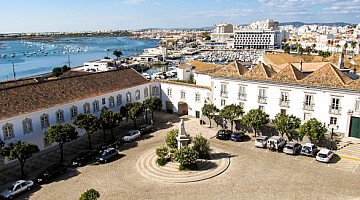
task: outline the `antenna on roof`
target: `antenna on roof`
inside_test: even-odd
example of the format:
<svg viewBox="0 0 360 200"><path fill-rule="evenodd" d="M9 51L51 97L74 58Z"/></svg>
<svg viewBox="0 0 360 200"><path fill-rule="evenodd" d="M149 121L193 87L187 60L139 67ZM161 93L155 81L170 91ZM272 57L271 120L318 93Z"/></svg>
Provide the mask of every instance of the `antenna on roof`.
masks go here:
<svg viewBox="0 0 360 200"><path fill-rule="evenodd" d="M16 79L16 74L15 69L15 65L13 61L11 61L12 65L13 73L13 77L15 81Z"/></svg>
<svg viewBox="0 0 360 200"><path fill-rule="evenodd" d="M71 65L70 55L68 53L68 67L71 68L70 63Z"/></svg>

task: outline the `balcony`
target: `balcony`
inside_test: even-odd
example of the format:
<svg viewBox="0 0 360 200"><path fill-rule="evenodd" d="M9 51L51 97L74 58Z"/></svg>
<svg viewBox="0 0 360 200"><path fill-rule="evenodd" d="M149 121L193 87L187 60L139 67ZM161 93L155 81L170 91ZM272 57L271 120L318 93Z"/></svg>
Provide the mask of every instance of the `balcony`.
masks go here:
<svg viewBox="0 0 360 200"><path fill-rule="evenodd" d="M246 96L248 95L240 93L238 95L238 100L246 101Z"/></svg>
<svg viewBox="0 0 360 200"><path fill-rule="evenodd" d="M329 109L329 114L340 115L341 115L341 107L334 107L330 106Z"/></svg>
<svg viewBox="0 0 360 200"><path fill-rule="evenodd" d="M314 111L314 104L310 103L311 104L307 104L304 102L303 106L303 110L312 111Z"/></svg>
<svg viewBox="0 0 360 200"><path fill-rule="evenodd" d="M284 100L280 99L279 103L280 107L287 107L288 109L290 101L288 100Z"/></svg>
<svg viewBox="0 0 360 200"><path fill-rule="evenodd" d="M267 104L267 97L262 96L258 96L258 103L263 104Z"/></svg>
<svg viewBox="0 0 360 200"><path fill-rule="evenodd" d="M228 92L226 91L221 91L220 96L223 97L227 98L228 96Z"/></svg>

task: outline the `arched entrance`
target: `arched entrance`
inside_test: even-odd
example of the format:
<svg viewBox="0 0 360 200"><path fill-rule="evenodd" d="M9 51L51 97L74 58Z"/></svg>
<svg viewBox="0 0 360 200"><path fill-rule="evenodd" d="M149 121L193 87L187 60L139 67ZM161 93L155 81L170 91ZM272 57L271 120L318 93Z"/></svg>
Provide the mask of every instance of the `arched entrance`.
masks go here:
<svg viewBox="0 0 360 200"><path fill-rule="evenodd" d="M182 102L182 101L178 103L178 114L182 116L183 115L188 115L188 104L186 102Z"/></svg>

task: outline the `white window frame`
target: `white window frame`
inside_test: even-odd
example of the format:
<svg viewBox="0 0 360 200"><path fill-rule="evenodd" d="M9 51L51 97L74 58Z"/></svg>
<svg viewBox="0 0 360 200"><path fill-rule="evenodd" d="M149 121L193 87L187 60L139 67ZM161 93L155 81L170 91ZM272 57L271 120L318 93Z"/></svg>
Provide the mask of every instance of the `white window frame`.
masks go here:
<svg viewBox="0 0 360 200"><path fill-rule="evenodd" d="M93 103L93 112L95 113L100 111L99 101L97 100L96 99Z"/></svg>
<svg viewBox="0 0 360 200"><path fill-rule="evenodd" d="M136 90L135 93L135 100L137 101L141 100L141 95L140 90Z"/></svg>
<svg viewBox="0 0 360 200"><path fill-rule="evenodd" d="M13 138L15 138L14 129L14 128L13 124L9 123L5 123L7 124L4 124L2 128L3 130L3 135L4 141L9 140Z"/></svg>
<svg viewBox="0 0 360 200"><path fill-rule="evenodd" d="M195 92L195 102L199 102L197 103L201 102L201 94L197 92L196 94Z"/></svg>
<svg viewBox="0 0 360 200"><path fill-rule="evenodd" d="M109 106L110 108L115 106L115 101L114 103L115 100L113 96L110 96L109 99Z"/></svg>
<svg viewBox="0 0 360 200"><path fill-rule="evenodd" d="M48 128L50 126L49 119L49 115L44 113L44 115L43 113L40 117L40 124L42 129Z"/></svg>
<svg viewBox="0 0 360 200"><path fill-rule="evenodd" d="M59 123L63 123L64 121L64 111L59 109L55 114L56 116L56 122Z"/></svg>
<svg viewBox="0 0 360 200"><path fill-rule="evenodd" d="M91 110L90 107L90 103L86 102L83 106L83 110L84 114L90 114Z"/></svg>
<svg viewBox="0 0 360 200"><path fill-rule="evenodd" d="M72 106L70 109L70 113L71 119L74 119L78 114L78 108L76 106Z"/></svg>
<svg viewBox="0 0 360 200"><path fill-rule="evenodd" d="M28 118L25 118L22 123L23 125L23 130L24 134L28 134L32 132L33 132L32 119Z"/></svg>

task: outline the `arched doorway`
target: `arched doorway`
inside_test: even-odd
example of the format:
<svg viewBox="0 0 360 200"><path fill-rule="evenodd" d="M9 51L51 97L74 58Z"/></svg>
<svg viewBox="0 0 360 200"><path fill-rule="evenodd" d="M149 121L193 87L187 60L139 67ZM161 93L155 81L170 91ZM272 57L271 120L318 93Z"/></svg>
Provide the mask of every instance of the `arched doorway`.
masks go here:
<svg viewBox="0 0 360 200"><path fill-rule="evenodd" d="M188 104L186 102L182 102L182 101L178 103L178 114L182 116L183 115L188 115Z"/></svg>

